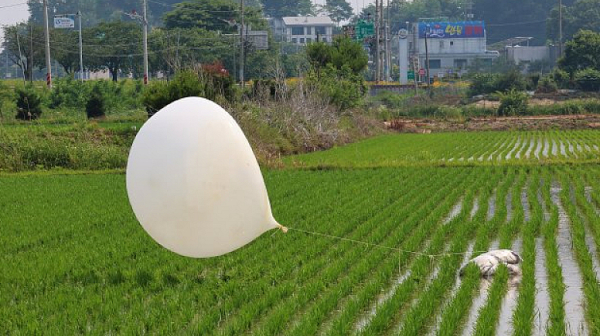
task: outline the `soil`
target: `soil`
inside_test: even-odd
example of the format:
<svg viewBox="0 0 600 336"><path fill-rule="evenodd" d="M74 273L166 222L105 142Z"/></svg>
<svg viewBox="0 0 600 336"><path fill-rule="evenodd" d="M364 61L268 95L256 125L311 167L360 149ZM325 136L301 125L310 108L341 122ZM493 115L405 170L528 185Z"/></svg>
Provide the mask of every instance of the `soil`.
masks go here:
<svg viewBox="0 0 600 336"><path fill-rule="evenodd" d="M511 117L475 117L464 120L409 119L397 119L385 123L386 127L400 132L411 133L424 133L439 132L462 131L494 131L517 130L537 130L560 129L600 129L600 115L555 115L551 116L533 116Z"/></svg>

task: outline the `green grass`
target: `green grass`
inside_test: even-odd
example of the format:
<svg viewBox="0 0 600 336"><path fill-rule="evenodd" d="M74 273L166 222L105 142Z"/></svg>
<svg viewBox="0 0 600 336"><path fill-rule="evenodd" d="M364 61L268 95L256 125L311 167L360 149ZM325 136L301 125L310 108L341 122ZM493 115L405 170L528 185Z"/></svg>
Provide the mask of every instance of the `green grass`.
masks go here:
<svg viewBox="0 0 600 336"><path fill-rule="evenodd" d="M174 254L157 245L138 224L127 202L124 176L119 170L88 173L67 170L0 174L0 307L0 325L7 334L69 334L82 333L151 334L364 335L421 335L436 330L437 335L460 335L466 327L467 317L480 287L480 276L471 266L460 279L458 275L462 254L471 244L474 251L487 250L496 240L500 247L510 247L517 237L522 237L525 263L512 320L515 335L531 335L536 309L535 240L543 237L550 297L548 335L566 334L565 290L556 235L558 213L550 198L550 182L557 181L564 187L560 198L570 219L574 254L584 282L582 307L590 333L598 331L597 306L600 297L591 261L600 256L589 253L584 241L588 234L600 252L599 214L595 213L600 201L600 169L588 163L600 138L596 131L444 134L385 136L330 151L284 159L312 169L263 170L275 217L285 226L381 245L377 247L295 231L267 233L248 245L225 256L207 259L189 259ZM509 277L504 269L494 278L474 327L476 334L487 335L495 333ZM546 160L498 158L527 152L522 139L538 141L544 139L579 144L588 157L562 156L560 148ZM443 166L437 158L489 157L493 152L493 164ZM66 125L41 131L49 140L55 133L73 132L75 138L88 132ZM394 161L394 156L412 155L426 149L433 155L425 160ZM463 210L447 222L450 211L461 201ZM488 219L489 201L494 199L495 212ZM527 208L520 205L522 191L527 195ZM14 124L16 134L31 132ZM130 132L117 124L111 132ZM544 217L543 208L551 212L548 221ZM528 222L524 219L525 209L531 214ZM476 198L479 206L471 216ZM431 258L420 253L442 255ZM512 199L509 213L506 201Z"/></svg>

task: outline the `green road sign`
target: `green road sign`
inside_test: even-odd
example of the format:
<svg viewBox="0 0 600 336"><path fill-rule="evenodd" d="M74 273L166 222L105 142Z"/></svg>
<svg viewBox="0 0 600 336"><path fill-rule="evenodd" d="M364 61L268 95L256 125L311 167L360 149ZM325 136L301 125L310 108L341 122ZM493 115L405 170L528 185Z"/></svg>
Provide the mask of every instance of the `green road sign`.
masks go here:
<svg viewBox="0 0 600 336"><path fill-rule="evenodd" d="M413 80L415 79L415 75L414 71L410 70L412 71L407 71L407 79L409 80Z"/></svg>
<svg viewBox="0 0 600 336"><path fill-rule="evenodd" d="M356 39L361 40L362 40L367 37L373 36L375 32L374 25L372 22L368 22L361 20L357 23L357 24L355 28L355 33Z"/></svg>

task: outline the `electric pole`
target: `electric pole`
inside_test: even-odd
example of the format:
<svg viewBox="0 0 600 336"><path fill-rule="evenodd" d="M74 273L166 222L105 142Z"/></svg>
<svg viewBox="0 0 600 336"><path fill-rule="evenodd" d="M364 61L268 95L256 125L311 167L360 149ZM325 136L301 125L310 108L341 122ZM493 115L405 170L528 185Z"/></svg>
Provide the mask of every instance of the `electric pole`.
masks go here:
<svg viewBox="0 0 600 336"><path fill-rule="evenodd" d="M376 45L376 55L375 59L376 63L376 71L375 80L377 84L379 83L380 79L380 71L381 67L380 56L380 11L379 0L375 0L376 8L375 23Z"/></svg>
<svg viewBox="0 0 600 336"><path fill-rule="evenodd" d="M148 85L148 71L149 73L148 64L148 50L147 41L148 35L147 37L148 32L147 30L148 26L147 13L147 2L148 1L144 0L143 5L143 42L144 64L144 85Z"/></svg>
<svg viewBox="0 0 600 336"><path fill-rule="evenodd" d="M385 39L385 46L386 68L386 74L385 72L386 78L384 80L389 81L391 77L391 52L390 41L391 37L390 26L390 7L389 0L387 0L386 12Z"/></svg>
<svg viewBox="0 0 600 336"><path fill-rule="evenodd" d="M559 57L561 57L563 52L563 47L562 43L563 39L562 22L562 0L559 0Z"/></svg>
<svg viewBox="0 0 600 336"><path fill-rule="evenodd" d="M81 12L79 11L77 12L79 27L79 51L80 71L80 79L83 83L83 75L84 77L83 68L83 60L82 53L83 55L82 44L82 27Z"/></svg>
<svg viewBox="0 0 600 336"><path fill-rule="evenodd" d="M244 86L244 62L245 64L244 57L244 43L244 29L245 31L244 22L244 0L240 0L241 25L240 26L240 64L239 75L242 89Z"/></svg>
<svg viewBox="0 0 600 336"><path fill-rule="evenodd" d="M46 80L48 88L52 88L52 76L51 71L50 48L49 28L48 23L48 17L47 0L43 0L43 15L45 34L45 54L47 71Z"/></svg>
<svg viewBox="0 0 600 336"><path fill-rule="evenodd" d="M428 45L428 36L430 32L430 26L431 25L427 24L425 32L425 44L426 64L426 78L428 91L430 91L430 66L429 62Z"/></svg>

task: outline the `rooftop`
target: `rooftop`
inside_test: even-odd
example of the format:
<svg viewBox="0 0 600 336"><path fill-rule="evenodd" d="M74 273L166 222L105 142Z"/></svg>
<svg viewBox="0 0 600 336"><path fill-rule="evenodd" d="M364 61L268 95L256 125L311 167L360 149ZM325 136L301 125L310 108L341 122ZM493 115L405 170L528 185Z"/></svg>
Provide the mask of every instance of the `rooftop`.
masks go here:
<svg viewBox="0 0 600 336"><path fill-rule="evenodd" d="M313 25L330 26L334 26L334 23L329 17L325 16L313 17L311 16L307 17L303 17L297 16L299 17L283 17L282 20L286 26L295 26L293 25L300 26Z"/></svg>

